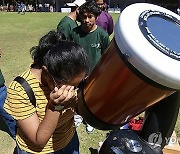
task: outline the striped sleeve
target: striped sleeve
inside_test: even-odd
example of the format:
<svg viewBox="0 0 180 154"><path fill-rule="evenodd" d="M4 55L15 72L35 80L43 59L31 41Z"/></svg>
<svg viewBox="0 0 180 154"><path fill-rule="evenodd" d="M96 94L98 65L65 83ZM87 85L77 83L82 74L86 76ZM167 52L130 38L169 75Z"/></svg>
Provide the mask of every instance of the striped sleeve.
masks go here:
<svg viewBox="0 0 180 154"><path fill-rule="evenodd" d="M7 98L4 105L4 109L11 115L12 115L13 118L17 120L22 120L27 118L31 116L36 110L34 106L31 103L28 96L25 91L24 89L18 82L14 81L10 84L10 85L8 89Z"/></svg>

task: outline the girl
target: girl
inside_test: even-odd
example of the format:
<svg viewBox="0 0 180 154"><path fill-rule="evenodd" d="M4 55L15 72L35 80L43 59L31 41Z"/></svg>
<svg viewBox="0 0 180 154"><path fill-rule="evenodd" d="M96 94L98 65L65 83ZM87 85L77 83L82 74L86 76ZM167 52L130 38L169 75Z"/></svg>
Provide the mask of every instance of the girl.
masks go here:
<svg viewBox="0 0 180 154"><path fill-rule="evenodd" d="M55 32L55 31L51 31L39 40L39 45L32 48L31 53L34 61L30 68L21 75L28 83L33 90L36 100L36 108L32 105L25 91L20 84L14 81L9 85L7 99L4 106L5 110L17 120L18 127L16 136L17 146L17 154L38 153L49 153L54 154L61 153L72 154L79 153L79 143L76 131L74 125L74 114L77 102L76 101L76 88L82 79L84 79L89 69L88 59L85 50L75 43L63 40L62 39L62 35Z"/></svg>

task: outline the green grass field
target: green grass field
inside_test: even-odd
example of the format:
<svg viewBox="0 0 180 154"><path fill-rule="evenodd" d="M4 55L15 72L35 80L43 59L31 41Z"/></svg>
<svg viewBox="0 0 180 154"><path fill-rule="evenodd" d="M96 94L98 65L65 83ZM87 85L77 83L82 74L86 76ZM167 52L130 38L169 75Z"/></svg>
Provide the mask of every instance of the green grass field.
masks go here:
<svg viewBox="0 0 180 154"><path fill-rule="evenodd" d="M58 23L60 19L66 15L62 13L27 13L24 15L22 15L15 13L0 12L0 47L3 51L3 56L0 61L0 66L6 80L7 87L12 79L16 76L21 73L30 66L32 60L30 55L29 50L32 46L37 45L39 39L50 30L55 30ZM87 134L85 130L84 125L78 126L78 132L80 140L80 150L82 154L86 154L90 153L89 148L97 149L99 141L103 141L106 135L107 131L95 130L93 134ZM0 119L0 154L12 154L13 149L15 145L14 141L10 137L5 131L5 127L2 122L2 119ZM176 127L176 132L179 137L180 131L179 117L178 119ZM116 21L119 15L117 14L112 14L114 21ZM114 36L112 34L111 38Z"/></svg>

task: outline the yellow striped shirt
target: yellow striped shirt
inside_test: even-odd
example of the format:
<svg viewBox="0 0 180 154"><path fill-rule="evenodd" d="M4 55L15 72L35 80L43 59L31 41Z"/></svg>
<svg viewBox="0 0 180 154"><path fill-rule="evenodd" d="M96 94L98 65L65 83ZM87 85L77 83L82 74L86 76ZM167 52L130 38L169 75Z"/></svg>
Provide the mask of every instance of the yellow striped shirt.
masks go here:
<svg viewBox="0 0 180 154"><path fill-rule="evenodd" d="M29 70L20 75L20 76L24 78L28 83L32 89L34 93L36 100L36 108L32 105L24 89L18 82L14 81L12 81L8 89L8 92L6 101L4 105L5 110L17 120L22 120L27 118L34 114L35 113L35 111L38 116L40 121L42 121L45 115L45 109L48 102L49 96L51 90L47 87L41 84L39 80L36 79L33 75L30 70ZM21 130L21 129L18 128L16 138L18 146L23 150L31 153L46 154L52 152L57 151L65 147L73 137L75 131L74 124L74 116L75 102L73 102L67 107L72 107L70 108L74 110L68 110L61 116L60 116L58 124L56 129L52 136L47 143L45 147L42 148L34 144L28 140Z"/></svg>

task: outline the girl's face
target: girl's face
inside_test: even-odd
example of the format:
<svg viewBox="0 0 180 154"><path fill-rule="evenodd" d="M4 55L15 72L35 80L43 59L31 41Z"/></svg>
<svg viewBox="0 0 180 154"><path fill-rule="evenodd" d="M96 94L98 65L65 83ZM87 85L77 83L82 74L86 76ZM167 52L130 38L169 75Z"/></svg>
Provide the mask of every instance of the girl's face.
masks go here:
<svg viewBox="0 0 180 154"><path fill-rule="evenodd" d="M77 88L79 84L86 76L86 72L83 72L78 75L74 77L70 80L66 82L60 80L56 80L52 75L49 75L48 85L51 90L52 90L56 87L59 89L61 86L66 85L74 86L75 87L74 89L76 89L76 86Z"/></svg>

